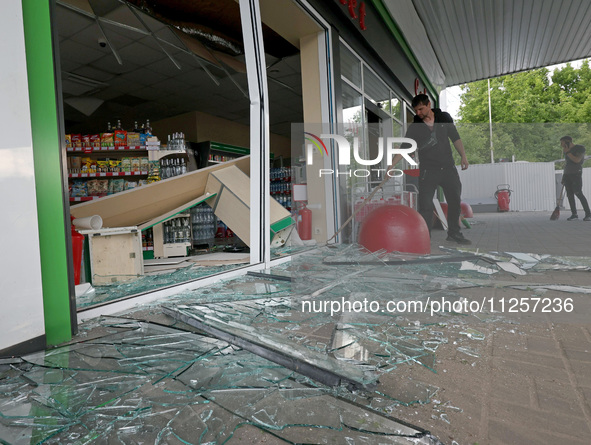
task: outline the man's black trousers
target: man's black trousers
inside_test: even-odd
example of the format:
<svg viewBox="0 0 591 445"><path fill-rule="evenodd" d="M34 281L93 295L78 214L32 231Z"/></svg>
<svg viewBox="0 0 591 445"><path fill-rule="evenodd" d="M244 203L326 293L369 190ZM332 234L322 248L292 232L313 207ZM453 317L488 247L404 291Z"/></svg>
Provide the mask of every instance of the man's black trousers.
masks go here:
<svg viewBox="0 0 591 445"><path fill-rule="evenodd" d="M571 210L572 214L577 214L576 203L574 197L576 196L580 201L582 205L585 212L585 216L591 215L591 212L587 200L582 192L582 173L573 173L571 174L564 174L563 176L562 183L564 184L567 196Z"/></svg>
<svg viewBox="0 0 591 445"><path fill-rule="evenodd" d="M433 197L438 186L442 187L448 206L447 218L448 226L448 234L455 234L460 233L459 221L461 210L461 184L458 173L455 167L448 167L446 168L421 168L419 180L419 199L418 197L419 210L426 223L430 233L434 216Z"/></svg>

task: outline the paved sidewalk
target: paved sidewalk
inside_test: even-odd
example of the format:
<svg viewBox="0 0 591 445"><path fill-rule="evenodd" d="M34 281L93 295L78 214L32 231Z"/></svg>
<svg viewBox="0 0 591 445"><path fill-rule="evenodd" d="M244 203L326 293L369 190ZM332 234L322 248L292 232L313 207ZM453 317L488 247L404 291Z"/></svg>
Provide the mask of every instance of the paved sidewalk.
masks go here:
<svg viewBox="0 0 591 445"><path fill-rule="evenodd" d="M441 388L437 398L444 402L448 400L463 412L447 410L449 425L439 418L433 419L434 404L396 413L403 419L429 429L445 443L474 444L591 444L591 294L546 291L541 297L558 298L573 298L574 311L570 313L526 314L506 314L503 321L488 323L470 322L470 327L481 331L487 338L476 348L482 356L474 358L457 351L457 346L447 344L437 354L441 371L435 376L426 374L418 367L412 370L414 379L423 378ZM485 251L537 253L558 256L591 256L591 222L567 221L563 211L559 221L549 221L550 213L539 212L475 214L473 227L462 232L474 243L470 247ZM559 284L591 287L591 271L547 271L509 278L516 282ZM492 287L463 291L465 297L478 299L489 295L498 298L521 298L533 295L530 291ZM434 231L432 245L455 246L445 240L445 232Z"/></svg>
<svg viewBox="0 0 591 445"><path fill-rule="evenodd" d="M556 255L591 256L591 222L586 222L581 219L574 221L566 221L571 212L562 210L559 220L550 221L551 212L519 212L497 213L476 213L470 220L474 222L472 229L463 229L464 236L472 241L472 246L485 251L509 251L514 252L545 253ZM434 230L432 236L432 247L440 245L452 246L455 244L445 241L445 233L441 230Z"/></svg>

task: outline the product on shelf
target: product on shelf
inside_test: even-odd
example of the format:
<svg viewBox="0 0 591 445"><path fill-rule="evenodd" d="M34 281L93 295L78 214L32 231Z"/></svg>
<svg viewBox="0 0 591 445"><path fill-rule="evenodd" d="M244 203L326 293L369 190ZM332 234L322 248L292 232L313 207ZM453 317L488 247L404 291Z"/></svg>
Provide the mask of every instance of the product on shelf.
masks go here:
<svg viewBox="0 0 591 445"><path fill-rule="evenodd" d="M96 173L97 165L95 160L89 157L83 157L81 160L81 173Z"/></svg>
<svg viewBox="0 0 591 445"><path fill-rule="evenodd" d="M134 132L128 132L127 135L127 145L132 146L137 146L141 145L140 138L140 133Z"/></svg>
<svg viewBox="0 0 591 445"><path fill-rule="evenodd" d="M95 156L111 151L120 153L141 154L138 152L159 148L160 143L157 137L152 135L149 121L140 129L136 121L132 130L128 132L122 128L121 119L116 119L117 125L113 127L108 123L106 132L81 134L82 133L65 134L65 144L68 152L67 163L67 170L72 178L69 184L70 197L72 201L83 201L116 193L150 183L160 179L158 161L151 165L148 156L100 157ZM122 178L107 179L103 177L118 176L133 176L141 177L130 181ZM82 156L71 156L72 152L87 153ZM77 177L84 179L78 180L73 180Z"/></svg>
<svg viewBox="0 0 591 445"><path fill-rule="evenodd" d="M168 141L166 146L166 150L186 151L186 144L185 137L184 133L180 132L176 132L171 135L168 135Z"/></svg>
<svg viewBox="0 0 591 445"><path fill-rule="evenodd" d="M100 159L96 161L97 166L96 170L100 173L106 173L110 171L110 164L108 159Z"/></svg>
<svg viewBox="0 0 591 445"><path fill-rule="evenodd" d="M160 180L160 162L157 160L149 160L148 163L148 169L147 167L148 174L147 183L150 183L155 182Z"/></svg>
<svg viewBox="0 0 591 445"><path fill-rule="evenodd" d="M125 157L121 159L121 163L120 170L122 172L128 173L131 172L131 158L127 157Z"/></svg>
<svg viewBox="0 0 591 445"><path fill-rule="evenodd" d="M120 192L124 190L125 190L125 179L120 178L122 179L111 179L109 182L109 194L112 194Z"/></svg>
<svg viewBox="0 0 591 445"><path fill-rule="evenodd" d="M104 179L95 179L87 181L87 189L88 191L87 196L102 196L108 194L108 180Z"/></svg>
<svg viewBox="0 0 591 445"><path fill-rule="evenodd" d="M82 158L78 156L74 156L68 159L70 159L70 173L79 173L81 172Z"/></svg>
<svg viewBox="0 0 591 445"><path fill-rule="evenodd" d="M70 192L70 196L73 197L84 197L88 196L87 181L81 180L74 180L71 185Z"/></svg>
<svg viewBox="0 0 591 445"><path fill-rule="evenodd" d="M82 135L80 134L73 134L71 135L71 139L72 147L75 149L81 149L82 147Z"/></svg>
<svg viewBox="0 0 591 445"><path fill-rule="evenodd" d="M114 143L115 147L120 147L127 146L127 132L124 130L119 129L115 131L114 136Z"/></svg>
<svg viewBox="0 0 591 445"><path fill-rule="evenodd" d="M141 163L140 162L140 158L136 157L132 157L134 158L131 158L131 172L139 172Z"/></svg>
<svg viewBox="0 0 591 445"><path fill-rule="evenodd" d="M110 147L114 147L114 134L111 132L106 132L101 134L101 147L105 147L106 148Z"/></svg>
<svg viewBox="0 0 591 445"><path fill-rule="evenodd" d="M93 134L89 136L89 147L94 148L100 148L101 146L101 138L99 134Z"/></svg>
<svg viewBox="0 0 591 445"><path fill-rule="evenodd" d="M191 219L193 240L194 244L208 244L212 242L215 237L217 228L216 219L212 208L205 204L201 204L191 208Z"/></svg>
<svg viewBox="0 0 591 445"><path fill-rule="evenodd" d="M109 171L113 173L116 173L121 172L121 160L119 159L110 159L109 162Z"/></svg>
<svg viewBox="0 0 591 445"><path fill-rule="evenodd" d="M289 210L292 206L291 197L291 180L292 170L288 167L283 167L279 168L272 168L270 171L270 181L271 179L270 190L271 194L281 205Z"/></svg>

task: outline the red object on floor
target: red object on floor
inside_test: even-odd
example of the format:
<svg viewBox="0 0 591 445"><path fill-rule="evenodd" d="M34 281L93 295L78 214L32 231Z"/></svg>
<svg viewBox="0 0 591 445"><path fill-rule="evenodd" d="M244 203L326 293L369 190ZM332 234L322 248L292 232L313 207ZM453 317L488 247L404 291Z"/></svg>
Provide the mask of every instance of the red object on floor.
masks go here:
<svg viewBox="0 0 591 445"><path fill-rule="evenodd" d="M361 226L358 239L359 243L372 252L384 249L390 252L396 251L409 253L426 254L430 253L430 238L427 226L421 215L410 207L399 205L385 205L374 210L367 215Z"/></svg>
<svg viewBox="0 0 591 445"><path fill-rule="evenodd" d="M461 203L461 216L463 216L465 218L471 218L475 215L473 215L473 211L471 207L468 203L462 202Z"/></svg>

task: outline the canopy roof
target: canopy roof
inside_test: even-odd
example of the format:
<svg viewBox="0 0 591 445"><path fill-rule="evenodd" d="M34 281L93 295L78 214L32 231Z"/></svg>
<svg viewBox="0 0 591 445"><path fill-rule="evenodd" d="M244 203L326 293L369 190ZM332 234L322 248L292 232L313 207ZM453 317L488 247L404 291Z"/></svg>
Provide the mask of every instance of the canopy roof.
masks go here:
<svg viewBox="0 0 591 445"><path fill-rule="evenodd" d="M430 81L437 87L445 87L585 58L591 57L591 1L586 0L382 0Z"/></svg>

